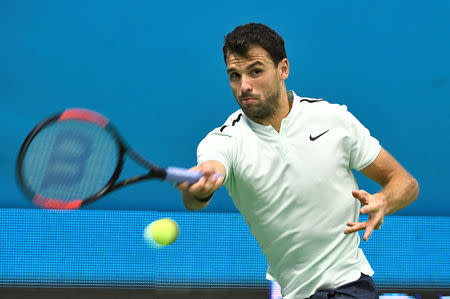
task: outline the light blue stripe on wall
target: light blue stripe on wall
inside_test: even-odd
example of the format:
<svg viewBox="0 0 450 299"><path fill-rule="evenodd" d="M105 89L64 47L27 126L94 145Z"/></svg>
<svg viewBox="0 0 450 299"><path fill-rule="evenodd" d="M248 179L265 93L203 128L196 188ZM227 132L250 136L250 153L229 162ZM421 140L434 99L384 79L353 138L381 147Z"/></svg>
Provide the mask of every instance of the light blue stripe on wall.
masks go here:
<svg viewBox="0 0 450 299"><path fill-rule="evenodd" d="M28 209L0 209L0 285L48 285L131 286L150 287L154 286L229 287L259 287L266 288L270 285L265 279L266 263L265 258L240 215L233 213L217 213L129 211L100 211L90 210L68 211L55 211ZM374 278L379 287L449 288L450 284L450 241L446 233L450 230L450 217L387 216L381 230L375 232L368 242L362 242L361 246L376 272ZM174 244L164 247L157 247L145 241L143 234L145 227L155 219L170 217L179 224L180 235Z"/></svg>

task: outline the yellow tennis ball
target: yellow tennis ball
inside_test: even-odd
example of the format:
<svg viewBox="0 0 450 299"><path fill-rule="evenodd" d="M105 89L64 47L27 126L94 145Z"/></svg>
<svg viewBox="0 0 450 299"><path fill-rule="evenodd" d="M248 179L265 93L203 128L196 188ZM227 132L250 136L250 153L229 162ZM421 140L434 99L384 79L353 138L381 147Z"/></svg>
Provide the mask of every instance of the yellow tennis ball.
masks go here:
<svg viewBox="0 0 450 299"><path fill-rule="evenodd" d="M171 219L167 218L163 218L156 221L150 224L149 229L146 229L145 233L148 238L148 232L150 232L152 239L157 243L164 246L168 245L172 243L177 239L179 231L176 222Z"/></svg>

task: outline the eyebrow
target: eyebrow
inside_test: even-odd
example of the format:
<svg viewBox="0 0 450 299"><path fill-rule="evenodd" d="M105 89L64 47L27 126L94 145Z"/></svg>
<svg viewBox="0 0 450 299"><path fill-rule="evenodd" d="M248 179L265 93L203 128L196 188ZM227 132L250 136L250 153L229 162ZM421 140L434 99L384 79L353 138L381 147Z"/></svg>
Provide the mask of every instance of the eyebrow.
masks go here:
<svg viewBox="0 0 450 299"><path fill-rule="evenodd" d="M259 65L260 66L264 66L264 62L263 64L262 62L258 60L258 61L255 62L251 64L245 68L247 70ZM227 69L227 73L229 73L233 72L237 70L237 69L232 67Z"/></svg>

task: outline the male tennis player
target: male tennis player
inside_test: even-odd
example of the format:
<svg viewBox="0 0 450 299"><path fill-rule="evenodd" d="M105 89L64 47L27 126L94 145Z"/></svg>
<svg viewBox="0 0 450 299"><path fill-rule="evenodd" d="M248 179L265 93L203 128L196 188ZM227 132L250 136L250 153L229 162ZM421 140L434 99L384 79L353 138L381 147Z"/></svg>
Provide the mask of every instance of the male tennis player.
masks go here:
<svg viewBox="0 0 450 299"><path fill-rule="evenodd" d="M241 109L231 114L224 124L208 134L198 146L198 165L192 169L203 171L204 176L197 183L190 185L186 183L179 185L185 206L191 211L205 208L216 190L224 184L266 256L269 267L266 277L277 281L281 287L284 298L378 298L376 288L371 276L374 272L359 246L359 235L354 232L365 230L363 239L367 240L373 231L380 228L384 216L395 212L409 204L417 198L419 190L417 181L390 155L358 120L343 106L300 96L286 89L285 81L289 74L289 64L285 51L283 39L273 30L262 24L251 23L237 28L226 36L223 50L230 85L235 98ZM359 190L351 169L359 171L382 186L382 190L374 194ZM370 214L367 222L359 222L359 213Z"/></svg>

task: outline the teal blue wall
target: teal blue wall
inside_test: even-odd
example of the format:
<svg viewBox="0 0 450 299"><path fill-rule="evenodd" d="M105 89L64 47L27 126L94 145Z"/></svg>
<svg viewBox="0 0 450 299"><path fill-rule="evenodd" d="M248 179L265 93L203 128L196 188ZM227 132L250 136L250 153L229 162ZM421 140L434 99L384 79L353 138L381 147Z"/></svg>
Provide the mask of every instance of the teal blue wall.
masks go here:
<svg viewBox="0 0 450 299"><path fill-rule="evenodd" d="M0 1L0 206L10 208L33 208L16 187L14 179L14 164L18 149L28 130L44 117L67 107L82 107L94 109L108 116L137 151L159 164L188 167L195 163L196 145L211 129L222 124L227 115L238 108L228 87L221 50L224 35L238 25L252 21L265 23L277 30L285 39L292 71L286 85L302 96L318 97L346 105L371 131L381 142L421 183L421 193L418 201L399 213L405 215L450 215L450 192L448 188L450 109L450 32L450 1L282 1L228 1L223 2L199 1ZM182 211L183 207L177 191L167 184L149 182L116 193L90 207L91 209L158 210ZM206 212L237 211L223 189ZM378 191L378 186L359 176L361 187L373 192Z"/></svg>

